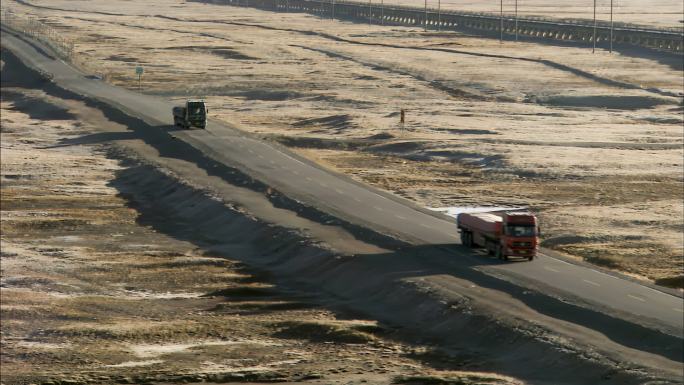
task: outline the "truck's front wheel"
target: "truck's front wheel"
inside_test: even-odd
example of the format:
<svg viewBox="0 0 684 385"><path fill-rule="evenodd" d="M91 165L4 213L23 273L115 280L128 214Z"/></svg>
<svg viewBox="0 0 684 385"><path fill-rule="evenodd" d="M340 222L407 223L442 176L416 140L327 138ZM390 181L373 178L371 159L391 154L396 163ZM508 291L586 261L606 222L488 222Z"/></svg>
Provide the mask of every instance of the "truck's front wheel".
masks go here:
<svg viewBox="0 0 684 385"><path fill-rule="evenodd" d="M464 231L462 234L462 244L467 247L472 248L473 246L473 240L472 233L467 231Z"/></svg>
<svg viewBox="0 0 684 385"><path fill-rule="evenodd" d="M504 255L503 250L503 249L501 245L497 245L495 251L495 255L498 259L502 260L506 260L508 258Z"/></svg>

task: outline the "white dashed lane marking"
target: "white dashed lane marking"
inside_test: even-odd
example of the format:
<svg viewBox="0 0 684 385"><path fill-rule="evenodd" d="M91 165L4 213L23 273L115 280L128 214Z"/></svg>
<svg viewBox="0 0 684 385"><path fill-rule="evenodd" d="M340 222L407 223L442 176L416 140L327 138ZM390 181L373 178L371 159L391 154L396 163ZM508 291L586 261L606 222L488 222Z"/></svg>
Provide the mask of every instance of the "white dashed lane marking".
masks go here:
<svg viewBox="0 0 684 385"><path fill-rule="evenodd" d="M399 215L395 215L395 217L402 220L406 220L408 218Z"/></svg>
<svg viewBox="0 0 684 385"><path fill-rule="evenodd" d="M636 296L629 294L626 295L631 298L642 302L646 302L646 299Z"/></svg>
<svg viewBox="0 0 684 385"><path fill-rule="evenodd" d="M549 271L555 272L559 272L560 271L553 268L546 266L544 266L544 270L545 269Z"/></svg>
<svg viewBox="0 0 684 385"><path fill-rule="evenodd" d="M582 280L587 283L598 287L599 286L601 285L595 282L584 279Z"/></svg>

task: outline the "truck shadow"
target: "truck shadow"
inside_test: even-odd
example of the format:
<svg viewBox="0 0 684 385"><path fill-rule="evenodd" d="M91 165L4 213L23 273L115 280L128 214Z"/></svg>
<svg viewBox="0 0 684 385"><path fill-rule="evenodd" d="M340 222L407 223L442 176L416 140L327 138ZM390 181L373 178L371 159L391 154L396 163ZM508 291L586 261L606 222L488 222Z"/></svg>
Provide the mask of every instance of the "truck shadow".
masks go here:
<svg viewBox="0 0 684 385"><path fill-rule="evenodd" d="M113 143L118 141L139 139L139 137L136 133L128 131L129 132L103 132L85 135L74 138L70 138L60 139L58 144L50 146L40 147L45 149L83 145L89 145L109 143Z"/></svg>
<svg viewBox="0 0 684 385"><path fill-rule="evenodd" d="M365 260L364 269L377 267L377 274L382 275L389 265L392 271L384 274L391 274L395 280L445 274L455 278L465 280L477 286L506 294L539 314L594 330L621 345L659 355L680 363L684 358L684 350L681 338L641 325L636 321L645 320L645 316L631 316L627 314L620 314L621 318L593 309L601 307L565 295L556 288L548 287L538 282L530 283L529 288L524 282L516 283L509 281L512 277L499 276L499 272L488 271L482 267L512 263L536 263L525 260L501 261L487 255L474 255L472 250L460 245L445 244L441 245L430 245L412 246L386 254L366 255L358 257ZM650 320L656 325L661 323L655 320Z"/></svg>

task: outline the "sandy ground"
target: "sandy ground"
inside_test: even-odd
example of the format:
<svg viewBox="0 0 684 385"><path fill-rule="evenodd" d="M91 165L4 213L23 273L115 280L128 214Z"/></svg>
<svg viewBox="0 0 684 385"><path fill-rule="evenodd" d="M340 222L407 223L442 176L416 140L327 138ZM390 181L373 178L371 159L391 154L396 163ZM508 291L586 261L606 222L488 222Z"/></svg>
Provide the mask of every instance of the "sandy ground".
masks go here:
<svg viewBox="0 0 684 385"><path fill-rule="evenodd" d="M94 121L81 114L90 110L78 102L56 99L34 90L3 88L1 111L2 167L1 171L2 261L0 284L2 327L2 363L0 371L3 384L164 383L220 382L225 383L271 382L325 384L377 384L451 381L466 384L517 384L517 380L492 374L451 371L448 357L425 356L426 346L396 341L396 332L367 319L361 319L320 306L310 297L271 283L268 275L179 239L157 232L155 219L145 221L115 186L117 178L131 163L111 158L118 146L107 143L71 141L95 133ZM168 219L161 216L156 220L168 225Z"/></svg>
<svg viewBox="0 0 684 385"><path fill-rule="evenodd" d="M424 33L418 29L374 26L329 21L303 14L275 14L251 9L182 2L118 3L99 1L36 1L32 2L75 11L61 11L25 6L8 1L3 6L42 18L76 44L76 62L84 69L122 87L137 88L134 66L144 65L143 90L181 101L188 96L208 99L213 117L239 124L241 128L285 144L334 169L430 207L463 206L528 206L541 215L544 245L579 258L671 286L682 287L682 166L682 67L681 58L621 55L601 51L593 55L587 48L505 43L448 33ZM399 125L399 109L407 110L407 123Z"/></svg>

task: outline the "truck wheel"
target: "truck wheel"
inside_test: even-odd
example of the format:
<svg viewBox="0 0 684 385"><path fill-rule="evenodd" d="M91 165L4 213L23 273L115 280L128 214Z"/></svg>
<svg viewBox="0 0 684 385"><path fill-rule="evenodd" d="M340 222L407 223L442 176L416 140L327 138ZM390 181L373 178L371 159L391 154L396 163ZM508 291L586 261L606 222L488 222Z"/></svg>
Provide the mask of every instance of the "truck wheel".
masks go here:
<svg viewBox="0 0 684 385"><path fill-rule="evenodd" d="M465 237L466 238L465 241L464 245L467 247L472 248L473 246L473 242L472 233L470 232L466 232Z"/></svg>
<svg viewBox="0 0 684 385"><path fill-rule="evenodd" d="M534 258L534 256L529 256L528 259L528 261L532 261Z"/></svg>
<svg viewBox="0 0 684 385"><path fill-rule="evenodd" d="M500 260L506 260L507 258L507 257L503 255L503 250L501 246L497 244L495 252L495 256Z"/></svg>

